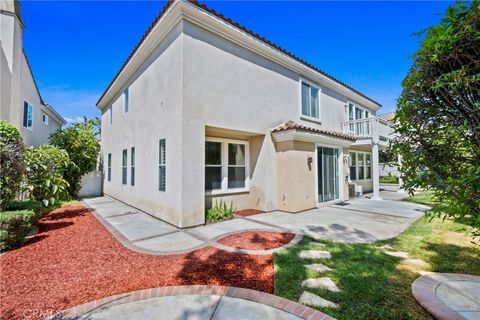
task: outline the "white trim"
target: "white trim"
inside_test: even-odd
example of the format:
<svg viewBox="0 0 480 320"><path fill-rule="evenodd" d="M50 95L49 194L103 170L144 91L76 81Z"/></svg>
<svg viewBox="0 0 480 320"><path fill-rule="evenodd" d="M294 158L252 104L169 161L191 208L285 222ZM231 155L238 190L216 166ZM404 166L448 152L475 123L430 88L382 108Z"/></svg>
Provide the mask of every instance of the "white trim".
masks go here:
<svg viewBox="0 0 480 320"><path fill-rule="evenodd" d="M349 156L348 170L349 174L349 181L354 182L365 182L372 181L373 179L373 171L372 156L372 152L362 151L353 150L349 150L348 154ZM356 161L355 165L356 179L353 180L350 175L351 160L350 153L355 153L356 155ZM364 166L363 164L364 172L364 177L363 179L359 179L359 167L358 154L363 154L364 156ZM368 167L367 164L366 155L370 155L370 170L371 170L370 174L371 178L367 178L367 172L366 168Z"/></svg>
<svg viewBox="0 0 480 320"><path fill-rule="evenodd" d="M343 157L343 147L336 145L332 145L321 143L316 143L315 146L315 180L316 200L317 206L323 206L344 200L344 185L343 180L345 176L344 174ZM338 172L339 194L339 198L331 200L324 202L319 202L318 178L318 147L322 147L336 149L339 151L338 156Z"/></svg>
<svg viewBox="0 0 480 320"><path fill-rule="evenodd" d="M249 156L249 140L239 140L218 138L210 137L206 137L204 142L216 142L221 143L221 166L222 176L221 189L211 190L205 190L205 195L214 195L227 194L247 192L249 191L250 171ZM241 188L228 188L228 144L240 144L245 145L245 187ZM204 168L207 166L204 161ZM205 170L204 173L205 176Z"/></svg>
<svg viewBox="0 0 480 320"><path fill-rule="evenodd" d="M299 82L299 110L300 118L309 121L321 124L321 115L322 117L321 108L321 97L322 91L321 87L317 84L309 80L302 77L300 77ZM310 87L310 88L314 88L318 90L318 118L303 114L303 85L304 83Z"/></svg>
<svg viewBox="0 0 480 320"><path fill-rule="evenodd" d="M49 117L46 113L42 112L42 123L43 123L48 126L49 122ZM46 118L46 122L45 120Z"/></svg>
<svg viewBox="0 0 480 320"><path fill-rule="evenodd" d="M24 105L25 101L30 107L31 105L31 121L32 123L30 127L28 125L28 109L27 112L27 126L24 126L23 124L23 120L25 115L22 114L22 127L27 129L31 131L33 131L34 117L34 112L35 106L27 100L25 99L22 101L24 101L22 107L23 111L25 111L24 109Z"/></svg>

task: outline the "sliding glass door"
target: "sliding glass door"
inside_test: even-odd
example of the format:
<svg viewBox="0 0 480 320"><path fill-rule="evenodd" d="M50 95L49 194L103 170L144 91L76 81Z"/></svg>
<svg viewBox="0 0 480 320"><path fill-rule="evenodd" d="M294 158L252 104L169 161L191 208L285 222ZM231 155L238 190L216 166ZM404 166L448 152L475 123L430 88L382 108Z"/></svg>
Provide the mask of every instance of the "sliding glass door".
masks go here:
<svg viewBox="0 0 480 320"><path fill-rule="evenodd" d="M317 152L318 196L318 202L324 202L339 199L339 150L334 148L321 147L317 147Z"/></svg>

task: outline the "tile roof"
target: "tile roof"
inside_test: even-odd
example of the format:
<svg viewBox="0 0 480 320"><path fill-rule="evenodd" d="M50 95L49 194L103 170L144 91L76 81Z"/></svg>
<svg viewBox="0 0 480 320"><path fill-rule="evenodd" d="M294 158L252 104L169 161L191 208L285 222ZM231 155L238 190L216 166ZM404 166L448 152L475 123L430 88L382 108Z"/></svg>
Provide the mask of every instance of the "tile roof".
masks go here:
<svg viewBox="0 0 480 320"><path fill-rule="evenodd" d="M279 51L285 54L304 65L340 84L368 100L380 106L381 104L350 86L327 73L321 70L290 52L251 30L250 30L220 13L219 13L203 4L199 4L197 0L184 0L212 14L218 18L231 25L245 32L261 41ZM157 23L175 1L173 0L169 0L143 35L135 47L129 55L107 88L97 102L97 105L115 81L146 38Z"/></svg>
<svg viewBox="0 0 480 320"><path fill-rule="evenodd" d="M383 113L385 114L378 115L378 117L386 121L393 122L395 116L395 112L389 112L387 113Z"/></svg>
<svg viewBox="0 0 480 320"><path fill-rule="evenodd" d="M295 130L308 132L321 134L334 137L352 141L356 141L356 137L352 135L335 131L320 129L314 128L299 124L293 121L288 121L270 131L273 133L284 132L284 131Z"/></svg>

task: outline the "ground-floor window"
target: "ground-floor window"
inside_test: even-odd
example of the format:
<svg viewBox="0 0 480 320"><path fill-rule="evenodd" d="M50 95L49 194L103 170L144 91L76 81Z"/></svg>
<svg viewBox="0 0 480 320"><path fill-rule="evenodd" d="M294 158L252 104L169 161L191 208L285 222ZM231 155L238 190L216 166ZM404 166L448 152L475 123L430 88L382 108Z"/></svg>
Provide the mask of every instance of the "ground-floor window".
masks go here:
<svg viewBox="0 0 480 320"><path fill-rule="evenodd" d="M166 190L166 139L162 139L160 140L159 141L159 191L161 191L165 192Z"/></svg>
<svg viewBox="0 0 480 320"><path fill-rule="evenodd" d="M371 154L363 152L349 152L349 169L350 179L353 181L370 179L372 178L371 159Z"/></svg>
<svg viewBox="0 0 480 320"><path fill-rule="evenodd" d="M108 181L111 181L111 169L112 161L112 157L111 153L108 153L107 166L107 177Z"/></svg>
<svg viewBox="0 0 480 320"><path fill-rule="evenodd" d="M127 153L127 149L124 149L122 152L122 184L127 184L127 157L128 157Z"/></svg>
<svg viewBox="0 0 480 320"><path fill-rule="evenodd" d="M233 190L231 191L248 189L248 141L243 141L212 138L207 138L205 146L205 190L212 193Z"/></svg>

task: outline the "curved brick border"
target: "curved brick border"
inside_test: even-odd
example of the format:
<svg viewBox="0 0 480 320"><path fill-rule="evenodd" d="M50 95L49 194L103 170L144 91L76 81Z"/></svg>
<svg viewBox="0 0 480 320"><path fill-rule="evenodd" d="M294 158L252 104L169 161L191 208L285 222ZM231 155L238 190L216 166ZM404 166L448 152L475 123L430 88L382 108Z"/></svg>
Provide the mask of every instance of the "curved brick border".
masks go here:
<svg viewBox="0 0 480 320"><path fill-rule="evenodd" d="M92 207L82 200L81 204L85 206L100 223L125 247L130 250L145 254L154 255L172 255L188 253L194 251L210 246L222 250L244 254L261 255L268 255L295 245L303 238L303 235L280 228L273 228L269 229L265 228L252 228L225 233L218 236L207 241L198 238L187 230L178 230L173 232L183 232L204 242L205 243L182 250L170 251L152 250L137 246L132 241L127 238L114 227L109 222L96 212L95 208ZM280 247L268 250L253 250L239 249L227 246L216 241L225 237L239 233L248 232L276 232L283 233L287 232L296 234L296 236L287 244Z"/></svg>
<svg viewBox="0 0 480 320"><path fill-rule="evenodd" d="M429 312L434 318L441 320L462 320L465 318L450 308L436 296L436 291L439 285L447 281L471 281L478 282L480 281L480 277L471 275L446 273L432 273L420 277L415 280L412 285L412 291L413 295L419 304Z"/></svg>
<svg viewBox="0 0 480 320"><path fill-rule="evenodd" d="M194 285L192 286L177 286L161 287L135 291L116 295L97 300L68 309L61 312L66 318L72 318L87 314L99 308L108 307L124 303L137 301L159 297L185 295L217 295L247 300L260 303L283 311L294 315L302 319L315 320L335 320L335 319L319 311L290 300L270 294L254 290L241 288L220 286L212 286Z"/></svg>

